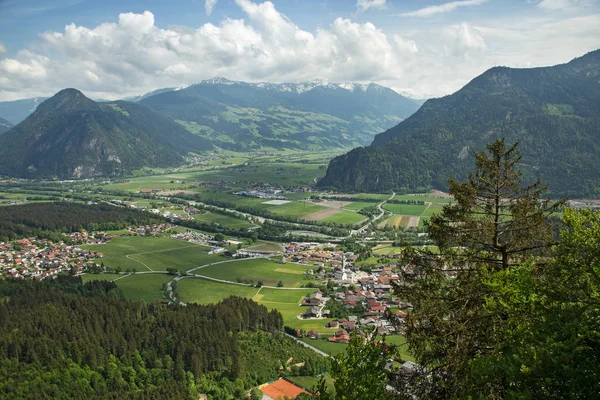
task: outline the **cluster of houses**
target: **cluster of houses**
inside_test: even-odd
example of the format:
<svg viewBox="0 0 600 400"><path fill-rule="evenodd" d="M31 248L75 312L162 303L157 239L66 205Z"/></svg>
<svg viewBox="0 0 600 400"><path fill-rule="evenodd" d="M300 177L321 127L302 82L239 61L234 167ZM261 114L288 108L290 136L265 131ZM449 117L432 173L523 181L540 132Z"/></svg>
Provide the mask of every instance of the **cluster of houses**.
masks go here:
<svg viewBox="0 0 600 400"><path fill-rule="evenodd" d="M28 238L6 243L0 241L0 278L26 278L38 280L54 276L64 271L68 271L77 274L82 272L91 267L97 267L96 260L104 256L101 252L90 250L84 250L75 245L68 245L62 241L55 243L46 239ZM74 239L80 237L86 240L82 243L96 244L110 239L110 235L106 235L101 239L96 237L88 238L85 232L69 235Z"/></svg>
<svg viewBox="0 0 600 400"><path fill-rule="evenodd" d="M285 197L283 195L284 191L279 188L269 184L265 184L253 188L233 193L235 195L257 198L264 199L285 200Z"/></svg>
<svg viewBox="0 0 600 400"><path fill-rule="evenodd" d="M400 281L399 271L402 265L399 261L400 255L386 257L394 261L375 267L368 271L363 271L353 265L357 258L352 252L321 250L322 245L314 243L291 243L285 247L285 257L288 262L293 262L316 266L314 270L306 271L322 284L333 282L336 291L327 297L318 291L305 298L300 305L307 307L302 318L325 318L330 316L330 311L326 309L328 300L335 301L348 310L348 314L357 313L346 318L341 318L329 321L325 326L334 332L328 341L338 343L349 343L349 332L361 327L366 327L377 330L379 334L391 334L396 333L396 327L401 326L406 310L411 304L402 303L393 293L393 284ZM319 336L318 331L308 331L307 336L315 338Z"/></svg>
<svg viewBox="0 0 600 400"><path fill-rule="evenodd" d="M146 236L156 236L165 232L174 226L170 223L161 223L155 224L143 225L135 227L129 226L125 228L131 235Z"/></svg>

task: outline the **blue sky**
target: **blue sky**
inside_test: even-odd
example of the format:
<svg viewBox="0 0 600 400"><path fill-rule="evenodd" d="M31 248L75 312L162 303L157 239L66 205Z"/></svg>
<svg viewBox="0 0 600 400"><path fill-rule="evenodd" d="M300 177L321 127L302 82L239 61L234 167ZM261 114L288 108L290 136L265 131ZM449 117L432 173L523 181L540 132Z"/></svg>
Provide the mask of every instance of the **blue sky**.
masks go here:
<svg viewBox="0 0 600 400"><path fill-rule="evenodd" d="M92 97L119 98L163 87L185 86L219 74L236 80L278 82L323 79L331 81L376 82L417 97L441 96L454 92L480 73L493 66L532 67L561 63L600 47L600 0L288 0L284 1L238 0L0 0L0 101L51 94L65 87L76 87Z"/></svg>

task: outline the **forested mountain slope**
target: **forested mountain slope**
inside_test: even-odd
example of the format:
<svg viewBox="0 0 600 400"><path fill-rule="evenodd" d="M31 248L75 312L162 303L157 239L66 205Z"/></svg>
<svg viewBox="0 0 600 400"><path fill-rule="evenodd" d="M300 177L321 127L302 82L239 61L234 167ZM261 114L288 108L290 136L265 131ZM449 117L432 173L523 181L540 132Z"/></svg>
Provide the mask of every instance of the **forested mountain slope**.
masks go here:
<svg viewBox="0 0 600 400"><path fill-rule="evenodd" d="M442 98L429 100L413 115L393 128L376 136L371 146L354 150L331 161L325 177L319 182L319 186L348 191L414 191L431 188L446 189L448 177L463 179L472 167L471 153L482 148L496 138L506 137L507 142L520 141L525 177L530 180L539 177L549 186L552 196L588 196L600 194L600 121L600 49L562 65L533 69L492 68L476 78L456 93Z"/></svg>
<svg viewBox="0 0 600 400"><path fill-rule="evenodd" d="M0 174L29 178L37 177L44 178L56 177L60 178L122 175L142 166L163 167L180 165L185 154L191 151L200 151L212 148L211 144L205 139L190 133L171 120L140 104L126 102L96 103L74 89L65 89L41 104L32 115L15 127L0 136Z"/></svg>
<svg viewBox="0 0 600 400"><path fill-rule="evenodd" d="M315 81L293 84L246 83L219 78L203 81L199 84L143 96L140 102L174 119L190 131L211 140L217 146L228 149L242 151L266 147L275 148L313 149L349 147L368 144L375 135L396 124L418 109L420 102L402 96L390 89L374 84L332 84L321 81Z"/></svg>
<svg viewBox="0 0 600 400"><path fill-rule="evenodd" d="M7 131L13 127L13 124L5 119L1 118L0 119L0 134L1 134Z"/></svg>

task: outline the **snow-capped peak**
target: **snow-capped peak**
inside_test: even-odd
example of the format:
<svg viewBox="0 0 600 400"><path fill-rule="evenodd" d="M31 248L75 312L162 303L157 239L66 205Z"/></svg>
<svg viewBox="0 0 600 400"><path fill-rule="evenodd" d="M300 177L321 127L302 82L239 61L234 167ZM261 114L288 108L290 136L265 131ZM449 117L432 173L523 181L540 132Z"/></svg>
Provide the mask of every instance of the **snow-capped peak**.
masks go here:
<svg viewBox="0 0 600 400"><path fill-rule="evenodd" d="M201 81L201 84L219 84L230 85L240 83L237 81L233 81L225 78L221 76L217 76L210 79L205 80Z"/></svg>

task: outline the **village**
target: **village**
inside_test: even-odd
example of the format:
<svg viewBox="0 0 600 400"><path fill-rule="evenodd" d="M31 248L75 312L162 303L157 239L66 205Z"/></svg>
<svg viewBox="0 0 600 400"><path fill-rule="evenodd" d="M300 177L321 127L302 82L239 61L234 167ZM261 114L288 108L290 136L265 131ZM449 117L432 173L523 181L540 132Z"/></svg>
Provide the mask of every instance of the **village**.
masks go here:
<svg viewBox="0 0 600 400"><path fill-rule="evenodd" d="M285 247L284 261L313 266L316 268L305 271L307 275L314 277L315 281L320 283L319 290L304 299L300 305L307 308L301 317L307 319L316 319L335 318L326 324L325 328L331 329L333 334L327 341L345 344L350 341L350 332L358 328L376 329L378 334L383 335L398 333L396 329L401 328L405 312L411 305L403 302L393 294L393 284L400 281L401 255L397 254L390 257L395 261L367 270L362 270L354 265L358 257L352 252L346 252L339 250L323 250L324 245L316 243L291 243ZM318 330L310 330L306 332L296 331L294 336L304 336L317 340L320 335Z"/></svg>
<svg viewBox="0 0 600 400"><path fill-rule="evenodd" d="M0 241L0 279L12 278L41 280L47 278L51 278L61 273L68 273L74 275L78 275L85 272L103 272L104 268L102 264L98 264L96 260L104 258L103 252L81 249L80 245L98 245L108 243L118 234L108 234L104 232L82 232L62 233L64 240L54 242L49 239L35 237L25 238L6 243ZM133 227L126 227L124 232L119 236L156 236L172 228L171 223L163 223Z"/></svg>

